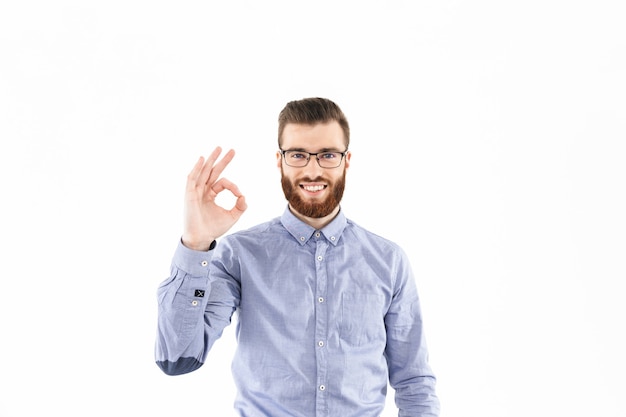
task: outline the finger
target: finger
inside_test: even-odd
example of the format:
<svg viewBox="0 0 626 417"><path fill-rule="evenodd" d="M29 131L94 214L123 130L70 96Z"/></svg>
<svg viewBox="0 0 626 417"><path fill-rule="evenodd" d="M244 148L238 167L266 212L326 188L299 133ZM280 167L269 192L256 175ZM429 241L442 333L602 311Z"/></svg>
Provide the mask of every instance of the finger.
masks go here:
<svg viewBox="0 0 626 417"><path fill-rule="evenodd" d="M230 149L219 162L215 165L211 171L210 176L207 181L208 185L212 186L213 183L217 181L219 177L226 167L232 160L234 158L235 152L233 149Z"/></svg>
<svg viewBox="0 0 626 417"><path fill-rule="evenodd" d="M202 185L207 184L211 175L212 170L215 163L217 159L222 151L221 147L217 146L208 157L202 169L198 178L197 184Z"/></svg>
<svg viewBox="0 0 626 417"><path fill-rule="evenodd" d="M200 157L196 163L193 168L189 173L187 177L187 189L189 190L195 188L199 174L204 164L204 158Z"/></svg>
<svg viewBox="0 0 626 417"><path fill-rule="evenodd" d="M238 219L243 213L247 208L247 204L244 196L236 185L227 179L225 178L221 178L211 187L210 192L205 194L205 199L215 199L219 193L225 191L229 191L237 198L234 206L228 211L234 219Z"/></svg>
<svg viewBox="0 0 626 417"><path fill-rule="evenodd" d="M211 186L211 190L214 196L226 190L230 191L234 196L238 198L238 197L243 196L236 184L225 178L221 178Z"/></svg>
<svg viewBox="0 0 626 417"><path fill-rule="evenodd" d="M241 195L237 198L235 205L232 210L230 211L234 213L236 212L237 217L240 217L247 208L247 204L245 198L245 196Z"/></svg>

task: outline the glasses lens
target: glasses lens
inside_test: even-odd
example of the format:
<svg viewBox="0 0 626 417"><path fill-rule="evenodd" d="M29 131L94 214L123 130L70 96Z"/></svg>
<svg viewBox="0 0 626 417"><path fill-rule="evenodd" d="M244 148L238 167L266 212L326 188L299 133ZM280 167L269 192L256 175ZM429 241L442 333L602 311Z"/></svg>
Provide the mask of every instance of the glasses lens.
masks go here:
<svg viewBox="0 0 626 417"><path fill-rule="evenodd" d="M321 167L328 168L334 168L339 166L342 158L342 154L338 152L328 152L324 153L318 154L318 160Z"/></svg>
<svg viewBox="0 0 626 417"><path fill-rule="evenodd" d="M309 154L304 152L294 151L285 151L284 154L285 161L289 166L296 167L303 167L307 165L309 158Z"/></svg>

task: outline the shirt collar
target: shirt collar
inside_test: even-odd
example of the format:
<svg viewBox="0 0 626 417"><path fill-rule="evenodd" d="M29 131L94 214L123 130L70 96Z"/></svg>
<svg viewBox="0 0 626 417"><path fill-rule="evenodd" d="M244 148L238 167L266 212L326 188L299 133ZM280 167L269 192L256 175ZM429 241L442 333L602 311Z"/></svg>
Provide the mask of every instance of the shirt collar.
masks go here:
<svg viewBox="0 0 626 417"><path fill-rule="evenodd" d="M281 217L281 223L294 238L302 245L306 244L308 240L312 237L316 230L316 229L297 218L287 206ZM347 223L347 220L341 209L337 215L330 223L320 230L323 236L333 245L337 245L343 231Z"/></svg>

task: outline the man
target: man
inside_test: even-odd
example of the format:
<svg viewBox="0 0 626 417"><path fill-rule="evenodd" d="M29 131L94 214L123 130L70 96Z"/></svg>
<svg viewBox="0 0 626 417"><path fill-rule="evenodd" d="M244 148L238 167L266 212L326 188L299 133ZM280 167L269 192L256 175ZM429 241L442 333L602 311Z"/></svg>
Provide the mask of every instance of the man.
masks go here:
<svg viewBox="0 0 626 417"><path fill-rule="evenodd" d="M194 371L204 363L207 353L229 323L234 312L238 310L237 345L232 368L238 392L234 408L244 417L298 417L303 416L378 417L384 408L388 381L395 390L399 416L439 416L439 403L435 391L435 378L429 366L418 296L408 257L396 244L371 233L346 218L339 207L352 154L348 150L350 135L348 122L339 107L332 101L320 97L289 102L279 115L277 166L281 171L283 190L288 204L282 216L247 230L234 233L217 240L227 232L248 207L236 184L219 177L234 155L232 149L218 162L221 149L217 147L206 161L201 157L188 176L185 198L185 221L183 235L174 255L170 277L158 289L159 308L156 362L166 374L175 375ZM215 197L227 189L238 199L230 211L215 204Z"/></svg>

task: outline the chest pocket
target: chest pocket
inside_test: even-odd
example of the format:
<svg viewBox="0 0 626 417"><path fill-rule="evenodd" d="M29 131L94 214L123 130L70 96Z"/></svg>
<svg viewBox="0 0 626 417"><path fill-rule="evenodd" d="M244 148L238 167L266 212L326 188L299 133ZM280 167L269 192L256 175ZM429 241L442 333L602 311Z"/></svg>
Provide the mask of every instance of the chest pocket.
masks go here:
<svg viewBox="0 0 626 417"><path fill-rule="evenodd" d="M375 342L386 342L386 334L384 322L384 309L383 296L378 294L344 293L342 295L341 313L340 338L344 341L353 346L358 346Z"/></svg>

